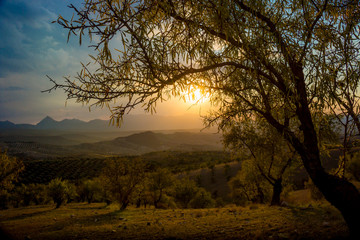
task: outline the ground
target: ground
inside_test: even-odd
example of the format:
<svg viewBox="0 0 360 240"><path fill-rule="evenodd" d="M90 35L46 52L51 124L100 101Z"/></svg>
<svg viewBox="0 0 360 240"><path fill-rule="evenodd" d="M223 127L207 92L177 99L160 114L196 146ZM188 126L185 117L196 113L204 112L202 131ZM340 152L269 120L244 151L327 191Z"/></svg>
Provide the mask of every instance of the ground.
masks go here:
<svg viewBox="0 0 360 240"><path fill-rule="evenodd" d="M294 206L272 207L265 205L251 205L246 207L228 206L223 208L201 209L169 209L165 210L138 208L131 207L124 211L119 211L113 206L107 207L102 203L87 204L83 203L71 203L56 210L53 205L41 206L32 206L24 208L12 209L0 211L0 226L8 234L11 239L345 239L348 235L346 225L338 211L326 203L303 206Z"/></svg>

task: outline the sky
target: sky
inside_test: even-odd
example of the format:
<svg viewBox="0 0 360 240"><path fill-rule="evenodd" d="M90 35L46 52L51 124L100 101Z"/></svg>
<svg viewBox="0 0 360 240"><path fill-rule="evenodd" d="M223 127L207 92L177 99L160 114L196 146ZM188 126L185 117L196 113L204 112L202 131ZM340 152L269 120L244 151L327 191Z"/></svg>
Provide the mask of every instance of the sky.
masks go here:
<svg viewBox="0 0 360 240"><path fill-rule="evenodd" d="M58 121L67 118L76 118L87 121L94 119L109 119L110 114L108 109L92 108L90 113L88 106L68 101L65 105L66 95L59 90L51 93L41 93L42 90L48 89L53 86L46 75L48 75L55 80L61 82L64 76L75 76L81 69L81 62L86 63L90 61L89 54L94 54L92 49L87 46L91 43L86 41L80 46L78 40L74 37L67 43L67 31L57 24L50 23L58 18L59 14L68 20L72 15L72 11L67 6L71 3L77 6L81 6L81 1L59 0L0 0L0 121L8 120L15 123L36 123L46 116L50 116ZM169 116L180 115L187 115L194 117L206 114L207 102L193 106L192 102L185 103L176 98L157 105L157 114ZM146 114L141 108L133 110L130 114Z"/></svg>

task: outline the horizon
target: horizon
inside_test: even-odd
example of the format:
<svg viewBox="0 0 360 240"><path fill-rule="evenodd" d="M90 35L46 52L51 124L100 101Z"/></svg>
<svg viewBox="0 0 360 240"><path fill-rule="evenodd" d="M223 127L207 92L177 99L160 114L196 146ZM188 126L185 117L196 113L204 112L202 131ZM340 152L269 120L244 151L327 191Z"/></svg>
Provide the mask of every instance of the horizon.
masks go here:
<svg viewBox="0 0 360 240"><path fill-rule="evenodd" d="M72 12L67 6L69 1L53 1L41 0L31 1L21 0L15 1L5 0L0 2L0 26L2 45L0 57L0 121L8 121L18 124L28 123L35 124L40 121L38 116L50 116L54 119L65 119L72 118L85 120L98 119L106 120L110 118L111 114L109 110L105 108L93 107L89 110L90 105L84 105L70 101L66 101L66 95L59 90L50 94L40 92L51 87L51 83L46 75L61 82L64 76L75 76L81 69L81 62L86 63L92 60L88 55L96 52L87 46L93 43L85 36L81 46L75 38L71 38L67 44L67 32L57 24L51 24L60 14L65 17L71 17ZM209 101L200 102L194 106L195 100L188 98L185 104L179 97L162 101L157 106L156 113L160 115L176 116L189 113L199 115L204 115L210 107ZM130 115L136 114L149 114L139 107L131 111ZM74 5L79 5L81 1L71 1ZM117 104L121 104L122 100L120 98Z"/></svg>
<svg viewBox="0 0 360 240"><path fill-rule="evenodd" d="M85 119L74 117L72 117L56 118L52 116L48 115L45 116L38 119L41 119L34 122L20 122L14 121L7 119L4 120L0 120L0 122L10 122L12 123L21 125L22 124L26 124L35 125L47 118L49 118L57 122L60 122L66 120L79 120L86 123L97 120L106 121L110 121L111 119L110 118L106 119L98 118L89 119ZM142 114L138 113L140 114L130 114L124 115L123 120L125 121L129 116L132 117L147 117L154 118L158 117L163 118L161 117L170 118L177 118L186 117L190 119L191 118L198 118L199 122L201 120L201 116L193 113L185 113L176 115L172 115L152 114Z"/></svg>

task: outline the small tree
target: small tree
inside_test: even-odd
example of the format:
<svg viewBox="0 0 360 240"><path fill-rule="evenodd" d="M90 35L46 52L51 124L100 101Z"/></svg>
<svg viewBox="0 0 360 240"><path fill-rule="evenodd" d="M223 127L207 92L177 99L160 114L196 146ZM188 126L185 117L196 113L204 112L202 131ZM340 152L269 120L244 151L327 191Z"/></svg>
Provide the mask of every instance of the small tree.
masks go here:
<svg viewBox="0 0 360 240"><path fill-rule="evenodd" d="M166 193L166 189L167 189L173 185L173 181L174 181L173 177L170 171L166 169L158 169L158 170L154 172L149 174L148 179L148 189L154 204L155 208L158 208L158 203L160 203Z"/></svg>
<svg viewBox="0 0 360 240"><path fill-rule="evenodd" d="M57 179L53 179L48 185L48 193L50 198L52 198L52 199L56 205L56 208L60 208L59 207L67 202L69 193L70 193L69 188L68 182L65 180L60 179L62 178L55 178Z"/></svg>
<svg viewBox="0 0 360 240"><path fill-rule="evenodd" d="M269 199L270 192L271 186L265 179L258 170L252 159L249 159L242 161L242 165L241 169L234 178L231 179L229 183L233 200L235 204L241 205L245 205L247 203L245 202L263 203Z"/></svg>
<svg viewBox="0 0 360 240"><path fill-rule="evenodd" d="M247 189L251 184L255 186L254 190L261 194L261 178L269 183L272 187L272 194L271 205L280 205L280 196L283 190L283 185L288 184L290 171L291 167L298 167L300 164L295 164L297 159L294 151L291 147L274 128L265 122L258 119L252 119L241 124L231 123L226 127L224 127L224 142L226 146L236 153L241 152L242 155L246 155L249 158L247 164L242 163L242 169L240 175L244 175L242 186L247 185ZM263 199L261 198L256 200L263 204ZM245 183L244 181L250 181L249 183Z"/></svg>
<svg viewBox="0 0 360 240"><path fill-rule="evenodd" d="M6 208L9 196L10 196L8 192L14 188L14 184L12 184L18 180L19 173L24 170L24 166L22 162L23 161L18 160L17 158L8 156L6 152L2 152L0 148L0 209Z"/></svg>
<svg viewBox="0 0 360 240"><path fill-rule="evenodd" d="M191 201L196 195L199 189L197 187L195 182L187 178L183 178L176 181L174 187L173 191L174 191L173 195L176 201L184 208L188 208Z"/></svg>
<svg viewBox="0 0 360 240"><path fill-rule="evenodd" d="M215 200L211 197L211 193L200 187L193 199L189 203L192 208L210 208L215 206Z"/></svg>
<svg viewBox="0 0 360 240"><path fill-rule="evenodd" d="M110 194L111 199L117 201L121 205L120 209L124 211L130 202L131 196L134 191L140 182L144 181L145 170L145 166L141 159L136 159L122 158L120 159L114 159L110 160L104 168L102 174L102 178L104 186Z"/></svg>
<svg viewBox="0 0 360 240"><path fill-rule="evenodd" d="M93 202L96 197L96 195L99 195L101 191L101 184L99 180L95 179L88 179L86 180L85 180L79 185L77 189L77 193L82 201L84 201L86 200L89 204Z"/></svg>

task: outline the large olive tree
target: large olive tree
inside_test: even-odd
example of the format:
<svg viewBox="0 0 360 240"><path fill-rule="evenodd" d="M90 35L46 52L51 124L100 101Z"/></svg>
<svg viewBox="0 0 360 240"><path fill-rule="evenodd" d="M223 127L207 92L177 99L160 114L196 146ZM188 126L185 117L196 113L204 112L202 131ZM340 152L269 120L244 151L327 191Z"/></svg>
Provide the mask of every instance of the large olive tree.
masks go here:
<svg viewBox="0 0 360 240"><path fill-rule="evenodd" d="M359 20L360 10L358 1L330 0L267 0L210 0L204 1L146 0L101 1L85 0L81 8L70 6L76 13L75 17L69 21L59 16L58 23L81 39L86 34L93 38L98 54L93 57L98 70L92 71L85 65L75 78L66 78L64 82L54 82L53 90L59 88L65 90L69 99L111 108L112 118L118 122L126 111L139 105L150 111L154 110L157 102L196 87L209 94L212 101L218 107L210 116L211 123L235 118L237 122L256 116L264 119L271 125L288 141L301 157L304 166L313 181L329 202L339 209L348 225L352 235L360 237L360 195L356 188L348 181L329 174L323 168L320 159L317 128L314 122L322 112L326 112L331 99L341 99L347 84L341 84L346 71L341 74L323 74L326 67L335 56L339 59L344 58L337 53L335 42L347 34L347 43L343 47L352 51L359 51ZM346 59L358 66L359 58ZM331 84L333 90L329 92L329 81L338 84ZM351 82L358 85L354 78L346 78ZM124 98L125 102L113 103L120 98ZM114 39L119 40L114 47Z"/></svg>

